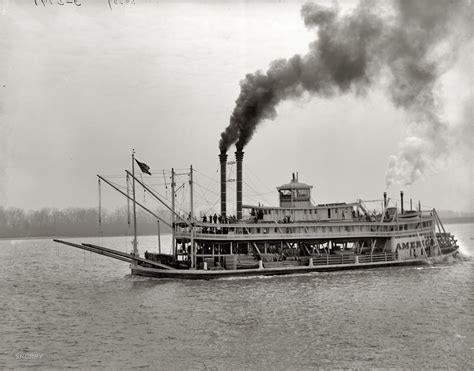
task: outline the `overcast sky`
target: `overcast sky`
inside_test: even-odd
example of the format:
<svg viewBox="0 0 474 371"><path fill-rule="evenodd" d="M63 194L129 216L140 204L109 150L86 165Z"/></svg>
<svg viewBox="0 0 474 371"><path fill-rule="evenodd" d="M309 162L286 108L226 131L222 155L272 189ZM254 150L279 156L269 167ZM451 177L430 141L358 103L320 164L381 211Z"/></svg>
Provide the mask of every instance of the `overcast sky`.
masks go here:
<svg viewBox="0 0 474 371"><path fill-rule="evenodd" d="M300 15L301 1L241 2L237 1L213 2L209 1L171 2L135 0L135 5L116 5L110 10L107 0L81 1L82 5L35 5L35 0L3 1L0 5L0 206L34 209L45 207L91 207L97 204L97 174L120 174L130 166L131 149L158 174L164 169L194 167L211 178L216 178L219 135L227 125L240 90L238 81L257 70L265 71L272 60L305 53L316 34L305 27ZM244 203L276 203L275 187L289 181L292 173L298 171L300 180L313 185L313 198L317 203L380 199L386 187L385 177L390 156L397 153L400 143L412 134L406 113L394 107L384 92L375 85L363 98L349 93L329 99L305 96L298 100L288 100L277 106L278 118L263 123L245 150ZM408 188L395 184L388 189L389 195L398 198L398 192L404 187L407 196L429 207L462 211L473 211L473 172L472 149L460 147L441 159L434 159L419 181ZM436 84L437 99L441 102L443 117L454 122L463 114L461 102L473 102L472 83L473 48L470 41ZM217 184L199 174L195 175L202 188L217 189ZM212 194L198 201L199 207L208 210L217 198ZM349 12L355 2L347 1L340 5ZM459 128L459 136L471 135L472 131ZM110 208L119 200L107 195ZM236 189L231 182L229 193ZM472 126L472 109L468 115Z"/></svg>

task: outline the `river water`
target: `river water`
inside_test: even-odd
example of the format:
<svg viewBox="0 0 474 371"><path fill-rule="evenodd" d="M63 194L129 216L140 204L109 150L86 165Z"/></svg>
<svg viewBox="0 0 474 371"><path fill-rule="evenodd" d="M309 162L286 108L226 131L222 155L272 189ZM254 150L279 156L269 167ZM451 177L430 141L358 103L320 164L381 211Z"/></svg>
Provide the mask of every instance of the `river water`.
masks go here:
<svg viewBox="0 0 474 371"><path fill-rule="evenodd" d="M178 281L131 277L126 263L56 244L47 239L0 240L0 257L2 264L0 275L0 368L88 369L95 368L127 369L136 367L168 370L183 369L252 369L377 368L441 368L468 369L474 365L474 279L474 224L447 225L448 230L455 233L462 246L462 258L431 266L306 274L297 276L244 278L209 281ZM130 237L110 238L69 239L76 241L86 241L126 251L130 251ZM140 237L140 250L156 251L156 237Z"/></svg>

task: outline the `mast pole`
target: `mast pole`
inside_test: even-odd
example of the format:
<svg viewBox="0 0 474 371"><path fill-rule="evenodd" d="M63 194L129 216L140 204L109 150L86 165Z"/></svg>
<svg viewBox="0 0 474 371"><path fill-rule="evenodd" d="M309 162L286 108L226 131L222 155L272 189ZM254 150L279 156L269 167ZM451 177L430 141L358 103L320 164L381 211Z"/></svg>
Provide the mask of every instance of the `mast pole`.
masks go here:
<svg viewBox="0 0 474 371"><path fill-rule="evenodd" d="M190 221L191 225L190 230L190 244L191 264L191 268L195 268L195 263L194 242L194 238L193 221L194 217L193 196L193 167L194 166L190 165L190 176L189 180L190 188Z"/></svg>
<svg viewBox="0 0 474 371"><path fill-rule="evenodd" d="M172 208L172 250L173 254L177 259L177 253L175 237L175 224L176 220L175 215L175 175L174 168L172 168L171 171L171 178Z"/></svg>
<svg viewBox="0 0 474 371"><path fill-rule="evenodd" d="M102 237L103 233L102 228L102 210L101 191L101 186L100 177L98 180L98 195L99 199L98 212L99 232L99 236Z"/></svg>
<svg viewBox="0 0 474 371"><path fill-rule="evenodd" d="M190 188L190 223L194 217L194 213L193 198L193 167L194 166L190 165L190 178L189 182Z"/></svg>
<svg viewBox="0 0 474 371"><path fill-rule="evenodd" d="M133 250L133 256L138 256L137 241L137 229L136 208L136 201L135 180L135 170L134 172L135 167L134 162L135 164L135 151L133 148L132 153L132 182L133 204L133 216L134 224L133 222L134 228Z"/></svg>

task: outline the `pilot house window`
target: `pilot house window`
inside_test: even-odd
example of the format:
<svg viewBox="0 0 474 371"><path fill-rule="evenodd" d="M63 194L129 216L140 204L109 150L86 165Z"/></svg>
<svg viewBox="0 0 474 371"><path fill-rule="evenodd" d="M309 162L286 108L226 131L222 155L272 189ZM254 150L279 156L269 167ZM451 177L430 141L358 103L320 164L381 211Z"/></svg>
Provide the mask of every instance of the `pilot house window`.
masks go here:
<svg viewBox="0 0 474 371"><path fill-rule="evenodd" d="M283 200L291 200L291 191L289 190L281 190L279 191L280 195L280 199Z"/></svg>
<svg viewBox="0 0 474 371"><path fill-rule="evenodd" d="M297 192L297 197L300 198L300 197L303 198L307 198L309 195L309 190L307 189L298 189Z"/></svg>

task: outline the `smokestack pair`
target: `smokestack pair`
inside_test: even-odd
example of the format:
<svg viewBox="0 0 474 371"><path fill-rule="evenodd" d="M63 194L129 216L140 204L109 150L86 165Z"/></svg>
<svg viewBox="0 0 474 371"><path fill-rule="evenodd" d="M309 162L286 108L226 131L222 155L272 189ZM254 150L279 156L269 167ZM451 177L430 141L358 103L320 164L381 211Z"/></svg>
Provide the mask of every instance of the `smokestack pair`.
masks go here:
<svg viewBox="0 0 474 371"><path fill-rule="evenodd" d="M242 219L242 168L244 152L241 150L237 150L235 153L236 158L237 176L237 219L240 220ZM226 218L226 170L227 154L222 152L219 156L220 161L221 177L221 215Z"/></svg>

